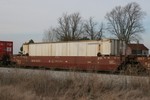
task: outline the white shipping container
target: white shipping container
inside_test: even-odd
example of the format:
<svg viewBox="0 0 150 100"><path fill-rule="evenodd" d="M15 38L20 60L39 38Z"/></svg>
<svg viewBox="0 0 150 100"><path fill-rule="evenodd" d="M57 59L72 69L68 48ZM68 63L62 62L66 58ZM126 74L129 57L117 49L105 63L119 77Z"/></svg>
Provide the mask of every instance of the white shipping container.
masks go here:
<svg viewBox="0 0 150 100"><path fill-rule="evenodd" d="M111 45L110 41L103 41L102 44L102 50L101 51L102 55L110 55L111 53Z"/></svg>
<svg viewBox="0 0 150 100"><path fill-rule="evenodd" d="M99 51L99 45L98 41L94 41L96 42L91 42L87 43L87 55L85 56L97 56L97 54Z"/></svg>
<svg viewBox="0 0 150 100"><path fill-rule="evenodd" d="M23 45L23 49L24 53L28 53L30 57L31 56L97 56L97 53L100 52L102 56L103 55L119 55L120 53L120 49L122 49L123 54L125 51L125 42L122 42L116 39L104 39L102 40L98 40L100 41L95 40L91 41L92 40L86 41L78 41L64 42L48 43L35 43L26 45L26 44Z"/></svg>
<svg viewBox="0 0 150 100"><path fill-rule="evenodd" d="M79 48L78 52L79 50L78 56L87 56L87 52L86 54L87 50L87 43L85 42L81 43L79 42L78 50Z"/></svg>
<svg viewBox="0 0 150 100"><path fill-rule="evenodd" d="M29 44L29 56L37 56L39 55L36 55L36 51L35 44Z"/></svg>
<svg viewBox="0 0 150 100"><path fill-rule="evenodd" d="M29 52L29 45L28 44L24 44L23 47L23 54L28 54Z"/></svg>

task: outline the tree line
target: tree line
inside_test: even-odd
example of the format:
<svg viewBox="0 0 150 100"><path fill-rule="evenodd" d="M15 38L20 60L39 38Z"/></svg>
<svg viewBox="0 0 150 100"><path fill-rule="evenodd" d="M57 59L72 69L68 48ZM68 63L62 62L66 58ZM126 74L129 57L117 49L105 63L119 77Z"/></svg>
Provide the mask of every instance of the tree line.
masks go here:
<svg viewBox="0 0 150 100"><path fill-rule="evenodd" d="M85 40L90 40L101 39L103 35L103 28L104 30L103 24L99 25L97 22L96 23L92 17L88 18L90 19L86 21L84 19L84 22L80 14L81 13L77 13L69 14L68 16L67 12L66 14L63 14L62 17L58 18L58 26L54 28L51 27L51 28L44 33L43 41L45 42L58 41L68 41Z"/></svg>
<svg viewBox="0 0 150 100"><path fill-rule="evenodd" d="M104 25L101 21L100 25L98 22L94 21L94 19L95 18L91 17L87 20L83 20L80 13L79 12L70 14L65 13L60 17L58 19L58 23L57 27L52 27L45 32L43 37L43 41L45 42L62 41L68 41L87 40L99 40L105 37L104 32L107 32L111 34L116 38L117 38L126 42L126 44L130 43L132 41L137 41L141 38L140 34L144 32L144 28L142 22L143 19L145 15L145 14L144 10L143 12L139 4L135 2L132 2L124 6L117 6L111 10L111 11L106 14L105 18L107 22L106 25L106 27L104 27Z"/></svg>

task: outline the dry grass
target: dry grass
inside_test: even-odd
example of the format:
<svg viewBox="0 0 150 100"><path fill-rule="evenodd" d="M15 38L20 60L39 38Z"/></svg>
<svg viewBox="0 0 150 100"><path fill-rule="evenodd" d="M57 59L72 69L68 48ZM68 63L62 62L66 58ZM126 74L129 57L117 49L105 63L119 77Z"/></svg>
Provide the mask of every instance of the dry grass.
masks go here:
<svg viewBox="0 0 150 100"><path fill-rule="evenodd" d="M131 80L130 84L127 82L123 82L124 84L117 85L113 85L114 81L110 81L106 83L104 81L105 79L98 80L99 77L95 76L97 75L92 75L89 77L81 77L80 75L74 74L68 75L72 77L71 78L61 79L55 78L45 72L46 73L30 74L31 75L26 74L26 75L21 73L23 72L15 71L11 71L13 72L5 73L0 73L0 100L149 100L150 98L150 78L145 82L138 80Z"/></svg>

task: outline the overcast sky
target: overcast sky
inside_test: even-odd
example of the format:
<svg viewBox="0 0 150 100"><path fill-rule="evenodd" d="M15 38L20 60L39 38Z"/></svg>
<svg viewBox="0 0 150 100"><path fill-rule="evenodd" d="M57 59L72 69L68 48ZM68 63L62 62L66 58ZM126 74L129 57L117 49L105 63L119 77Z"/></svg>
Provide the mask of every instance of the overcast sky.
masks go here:
<svg viewBox="0 0 150 100"><path fill-rule="evenodd" d="M90 17L94 17L94 20L100 23L103 22L105 23L106 21L104 17L105 17L106 13L110 12L113 8L120 5L123 6L131 2L136 2L141 6L142 10L146 12L146 16L143 21L144 26L146 31L144 33L142 37L144 39L140 42L144 43L150 50L150 8L149 3L150 5L150 0L0 0L0 40L5 40L10 41L10 40L14 42L14 53L18 53L20 47L21 47L22 43L26 42L32 39L36 42L38 42L42 41L44 31L51 27L51 26L55 27L57 24L57 19L62 16L63 13L67 13L69 14L77 12L79 12L83 18L83 19L87 19Z"/></svg>

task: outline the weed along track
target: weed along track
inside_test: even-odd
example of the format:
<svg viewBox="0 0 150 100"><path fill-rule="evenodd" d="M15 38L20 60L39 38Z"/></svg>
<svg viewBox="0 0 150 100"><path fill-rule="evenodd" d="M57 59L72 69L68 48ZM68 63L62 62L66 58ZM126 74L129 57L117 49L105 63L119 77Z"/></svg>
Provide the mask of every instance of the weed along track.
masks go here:
<svg viewBox="0 0 150 100"><path fill-rule="evenodd" d="M120 99L124 100L128 99L130 100L132 99L149 100L150 96L149 94L150 92L150 77L128 76L118 75L98 74L94 73L72 72L44 70L27 69L9 68L0 68L0 99L3 100L6 98L9 98L6 100L20 100L24 98L23 100L42 100L40 99L49 100L53 99L60 100L75 100L73 99L82 100L88 100L92 98L92 99L97 100L110 100L110 98L112 98L116 100L120 100ZM126 98L127 99L122 99L122 98Z"/></svg>
<svg viewBox="0 0 150 100"><path fill-rule="evenodd" d="M44 70L28 69L11 68L0 68L0 73L9 74L14 73L18 75L23 75L21 76L27 77L35 75L46 75L50 77L50 78L52 77L58 79L64 79L81 78L94 78L92 79L96 78L97 81L102 81L106 83L113 82L112 86L114 84L122 85L126 83L130 84L131 82L135 81L135 82L137 81L147 83L150 81L150 76L137 76L121 75L107 74L101 73L103 74L97 73L93 73L95 72L91 73L81 72L65 71Z"/></svg>

